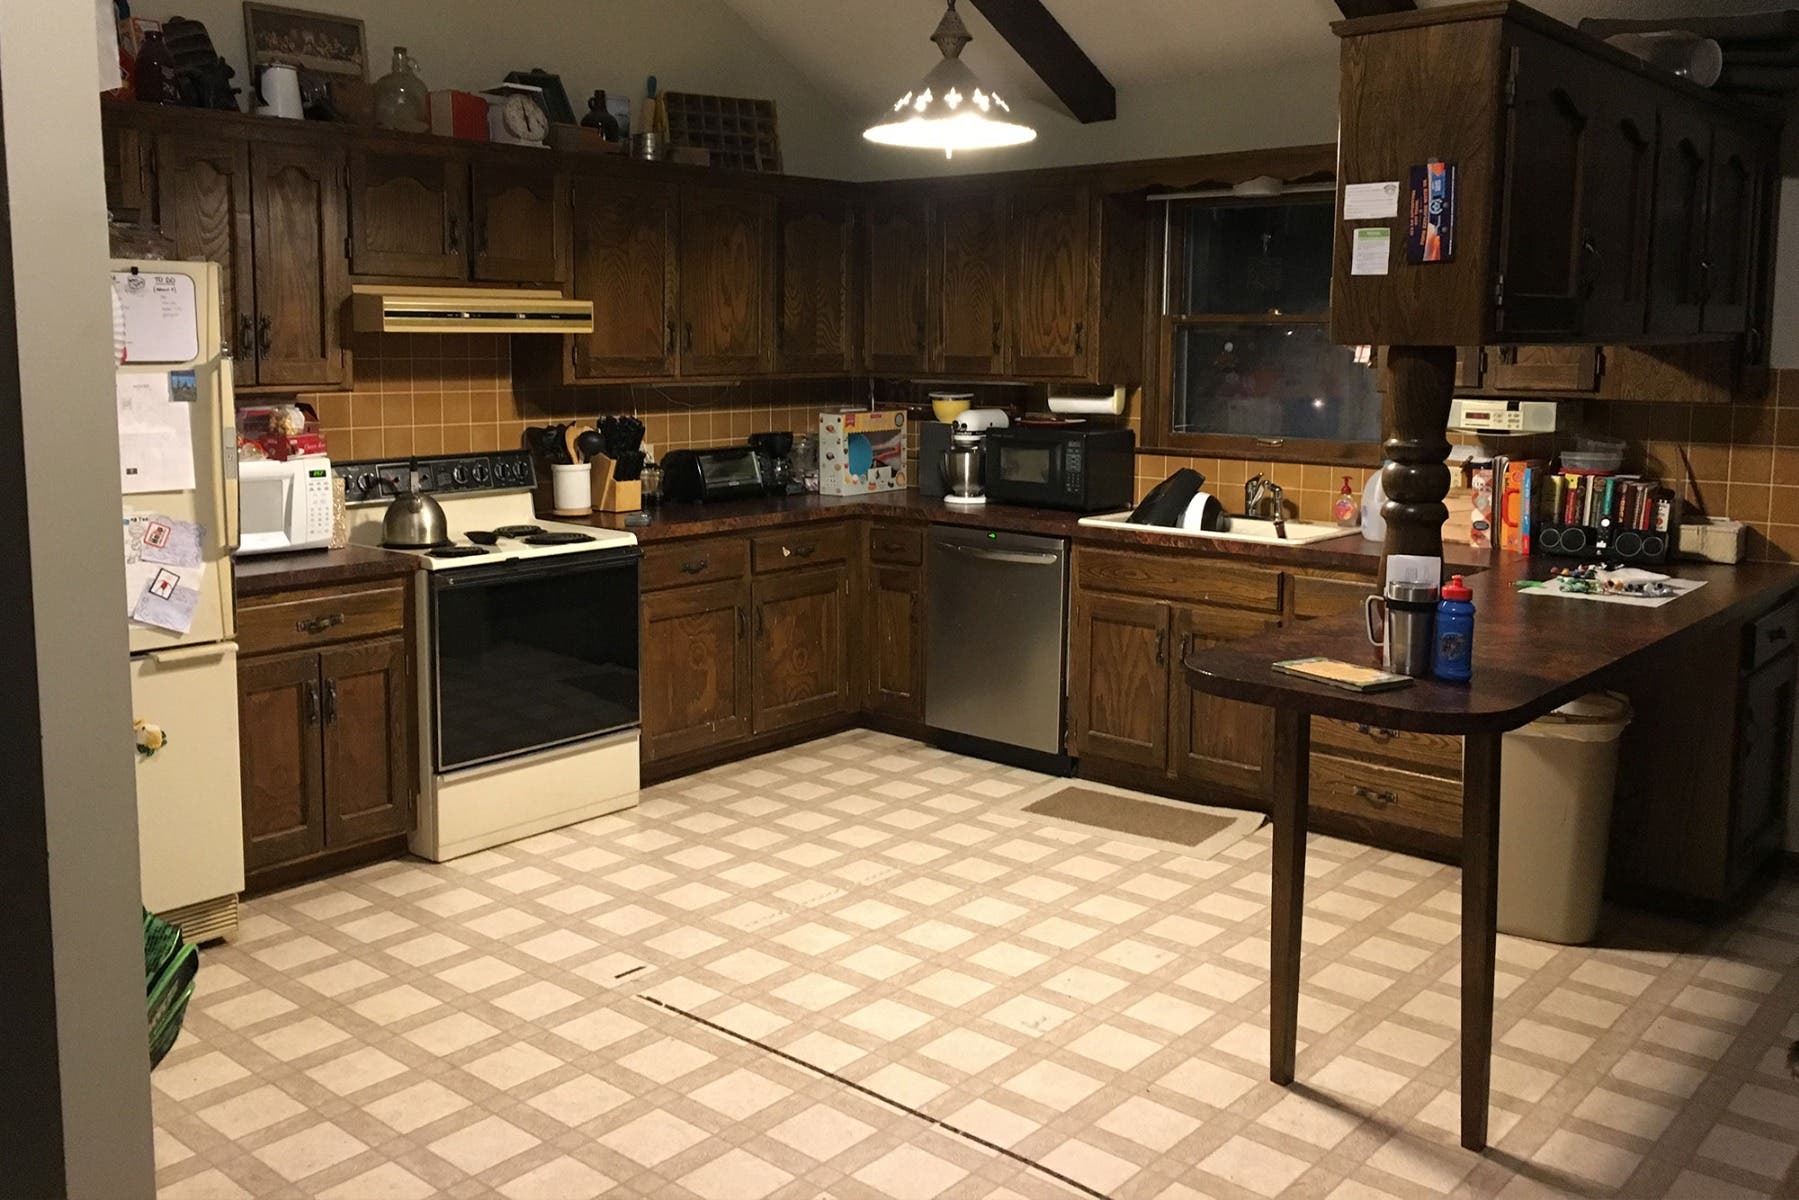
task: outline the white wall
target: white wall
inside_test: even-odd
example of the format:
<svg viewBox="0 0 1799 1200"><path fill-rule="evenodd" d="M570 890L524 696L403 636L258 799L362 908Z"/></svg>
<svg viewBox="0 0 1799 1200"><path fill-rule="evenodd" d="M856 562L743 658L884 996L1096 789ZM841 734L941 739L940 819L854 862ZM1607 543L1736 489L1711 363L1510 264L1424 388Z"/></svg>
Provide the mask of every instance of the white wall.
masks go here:
<svg viewBox="0 0 1799 1200"><path fill-rule="evenodd" d="M501 81L508 71L540 67L558 74L578 115L596 87L642 99L646 76L654 74L665 89L770 99L777 103L785 169L790 174L849 176L861 152L859 132L839 114L839 105L782 59L722 0L428 0L319 0L298 6L362 18L366 24L371 80L387 73L393 45L404 44L420 64L420 75L431 88L480 89ZM134 15L158 18L181 15L204 22L218 50L239 72L235 82L248 89L241 0L141 0L133 5Z"/></svg>
<svg viewBox="0 0 1799 1200"><path fill-rule="evenodd" d="M1007 170L1217 153L1335 141L1337 134L1338 59L1331 55L1248 70L1204 73L1185 79L1119 89L1114 121L1080 125L1064 111L1022 101L1014 106L1022 118L1039 131L1036 140L1022 147L964 154L946 162L940 153L864 144L858 178L890 178Z"/></svg>

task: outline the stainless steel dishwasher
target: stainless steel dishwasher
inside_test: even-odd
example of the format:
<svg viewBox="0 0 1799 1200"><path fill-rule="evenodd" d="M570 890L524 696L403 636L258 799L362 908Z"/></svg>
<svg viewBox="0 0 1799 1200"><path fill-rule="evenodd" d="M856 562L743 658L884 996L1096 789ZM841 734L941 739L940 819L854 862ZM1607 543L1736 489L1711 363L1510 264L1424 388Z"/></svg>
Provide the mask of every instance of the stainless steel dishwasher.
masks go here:
<svg viewBox="0 0 1799 1200"><path fill-rule="evenodd" d="M926 724L978 755L1063 774L1071 768L1063 749L1067 600L1067 543L1061 539L934 524L929 535Z"/></svg>

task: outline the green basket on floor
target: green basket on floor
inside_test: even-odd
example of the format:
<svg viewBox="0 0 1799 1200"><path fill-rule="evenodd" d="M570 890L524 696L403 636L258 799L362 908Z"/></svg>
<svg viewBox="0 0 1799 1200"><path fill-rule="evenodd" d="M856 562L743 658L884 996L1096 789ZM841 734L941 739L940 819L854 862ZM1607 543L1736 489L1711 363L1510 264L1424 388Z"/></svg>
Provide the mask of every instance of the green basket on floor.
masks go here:
<svg viewBox="0 0 1799 1200"><path fill-rule="evenodd" d="M159 1064L178 1037L186 1008L192 996L198 967L198 950L183 941L179 929L145 910L143 914L144 946L149 1044L152 1069Z"/></svg>

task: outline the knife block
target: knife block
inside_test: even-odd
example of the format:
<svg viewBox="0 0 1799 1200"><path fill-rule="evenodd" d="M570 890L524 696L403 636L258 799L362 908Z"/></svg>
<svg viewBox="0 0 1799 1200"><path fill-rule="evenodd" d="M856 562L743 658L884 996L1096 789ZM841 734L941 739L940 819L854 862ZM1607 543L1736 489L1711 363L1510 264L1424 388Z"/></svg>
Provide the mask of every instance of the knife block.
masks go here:
<svg viewBox="0 0 1799 1200"><path fill-rule="evenodd" d="M592 458L592 503L595 510L605 512L631 512L642 508L641 480L624 481L616 478L616 462L602 454Z"/></svg>

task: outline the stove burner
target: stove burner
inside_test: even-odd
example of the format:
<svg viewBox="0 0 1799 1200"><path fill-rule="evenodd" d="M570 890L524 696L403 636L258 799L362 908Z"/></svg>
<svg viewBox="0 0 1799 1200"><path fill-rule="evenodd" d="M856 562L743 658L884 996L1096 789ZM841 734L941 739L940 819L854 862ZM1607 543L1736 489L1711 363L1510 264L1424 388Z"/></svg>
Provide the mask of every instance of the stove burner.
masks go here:
<svg viewBox="0 0 1799 1200"><path fill-rule="evenodd" d="M529 524L518 524L499 527L493 531L498 537L512 539L523 538L536 534L541 534L545 532L540 525Z"/></svg>
<svg viewBox="0 0 1799 1200"><path fill-rule="evenodd" d="M499 536L498 532L483 530L467 530L464 535L473 543L483 546L492 546L497 543Z"/></svg>
<svg viewBox="0 0 1799 1200"><path fill-rule="evenodd" d="M427 556L435 558L464 558L487 555L488 551L480 546L470 545L466 546L458 545L447 545L427 551Z"/></svg>
<svg viewBox="0 0 1799 1200"><path fill-rule="evenodd" d="M596 539L591 535L570 531L556 531L552 532L540 532L524 538L527 545L551 546L590 542Z"/></svg>

